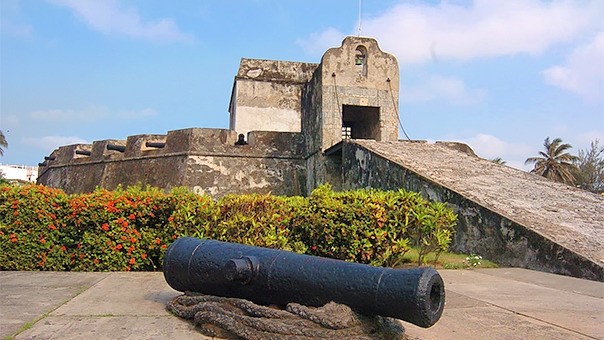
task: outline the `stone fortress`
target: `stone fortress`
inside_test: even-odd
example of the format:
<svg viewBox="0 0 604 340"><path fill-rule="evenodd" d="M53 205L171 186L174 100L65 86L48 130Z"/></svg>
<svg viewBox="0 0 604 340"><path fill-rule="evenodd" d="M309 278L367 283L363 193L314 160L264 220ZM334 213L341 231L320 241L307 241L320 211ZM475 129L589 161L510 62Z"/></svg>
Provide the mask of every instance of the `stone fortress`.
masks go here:
<svg viewBox="0 0 604 340"><path fill-rule="evenodd" d="M467 145L453 142L398 141L399 70L396 58L380 50L376 40L363 37L346 37L340 47L327 50L319 64L242 58L233 86L229 108L230 129L195 128L171 131L164 135L135 135L123 140L106 140L60 147L47 156L39 168L38 183L62 189L69 193L89 192L98 187L113 189L120 185L146 184L166 189L183 186L199 193L221 196L232 193L271 193L277 195L307 195L318 185L329 182L336 190L361 188L402 189L418 191L428 198L449 203L458 215L457 230L453 244L453 250L480 254L503 265L516 266L604 281L604 197L478 158ZM235 145L239 134L246 136L247 145Z"/></svg>

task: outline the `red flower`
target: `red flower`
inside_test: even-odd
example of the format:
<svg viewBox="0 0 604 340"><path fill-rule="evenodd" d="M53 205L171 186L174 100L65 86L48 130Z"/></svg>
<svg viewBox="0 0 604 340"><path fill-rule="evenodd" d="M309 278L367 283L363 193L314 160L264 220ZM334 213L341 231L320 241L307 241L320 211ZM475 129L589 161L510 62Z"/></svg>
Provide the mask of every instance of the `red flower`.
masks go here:
<svg viewBox="0 0 604 340"><path fill-rule="evenodd" d="M104 223L101 228L103 229L101 230L108 231L109 229L109 225L106 223Z"/></svg>
<svg viewBox="0 0 604 340"><path fill-rule="evenodd" d="M94 260L93 258L93 262L95 265L99 263L100 261L99 260L95 258Z"/></svg>
<svg viewBox="0 0 604 340"><path fill-rule="evenodd" d="M122 249L123 245L122 247L122 244L117 244L116 247L116 249L119 249L117 250Z"/></svg>
<svg viewBox="0 0 604 340"><path fill-rule="evenodd" d="M311 249L312 250L314 251L318 248L316 246L312 246Z"/></svg>
<svg viewBox="0 0 604 340"><path fill-rule="evenodd" d="M66 247L65 246L61 246L60 250L62 251L66 251Z"/></svg>
<svg viewBox="0 0 604 340"><path fill-rule="evenodd" d="M134 265L136 261L135 258L131 258L129 261L129 264Z"/></svg>
<svg viewBox="0 0 604 340"><path fill-rule="evenodd" d="M44 244L46 241L44 238L41 238L40 241L40 243Z"/></svg>
<svg viewBox="0 0 604 340"><path fill-rule="evenodd" d="M145 253L144 252L141 256L142 259L146 259L147 258L147 254Z"/></svg>
<svg viewBox="0 0 604 340"><path fill-rule="evenodd" d="M155 241L155 243L159 245L161 242L162 241L158 238L156 238Z"/></svg>
<svg viewBox="0 0 604 340"><path fill-rule="evenodd" d="M58 229L57 228L55 225L51 224L50 226L49 224L49 229L54 230Z"/></svg>
<svg viewBox="0 0 604 340"><path fill-rule="evenodd" d="M131 214L127 217L131 220L137 219L136 218L135 214Z"/></svg>

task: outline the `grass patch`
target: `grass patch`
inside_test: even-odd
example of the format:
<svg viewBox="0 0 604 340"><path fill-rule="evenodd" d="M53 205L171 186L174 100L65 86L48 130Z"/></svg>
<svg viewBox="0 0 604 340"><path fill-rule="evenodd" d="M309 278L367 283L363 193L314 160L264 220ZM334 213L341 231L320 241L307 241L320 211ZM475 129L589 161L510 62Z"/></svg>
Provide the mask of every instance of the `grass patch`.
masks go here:
<svg viewBox="0 0 604 340"><path fill-rule="evenodd" d="M457 269L480 268L498 268L497 264L488 260L483 259L477 255L459 254L446 252L442 252L438 258L436 258L436 254L430 253L425 256L425 264L433 266L439 269ZM401 267L417 267L419 255L417 249L413 248L404 255L400 264L398 265Z"/></svg>

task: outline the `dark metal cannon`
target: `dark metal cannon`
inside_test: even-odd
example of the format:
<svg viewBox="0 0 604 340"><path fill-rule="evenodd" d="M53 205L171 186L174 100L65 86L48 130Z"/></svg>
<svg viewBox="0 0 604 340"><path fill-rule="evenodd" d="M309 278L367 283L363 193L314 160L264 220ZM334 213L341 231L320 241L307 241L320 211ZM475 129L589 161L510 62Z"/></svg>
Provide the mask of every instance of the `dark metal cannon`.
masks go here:
<svg viewBox="0 0 604 340"><path fill-rule="evenodd" d="M440 317L443 310L445 297L443 281L437 271L431 268L397 269L379 267L277 250L188 237L184 237L176 240L167 250L163 264L163 270L166 281L175 291L190 291L210 295L243 298L256 303L283 305L293 302L311 306L321 306L331 301L347 305L363 314L392 317L407 321L422 327L431 327Z"/></svg>
<svg viewBox="0 0 604 340"><path fill-rule="evenodd" d="M76 155L91 156L91 151L87 150L75 150L75 153Z"/></svg>
<svg viewBox="0 0 604 340"><path fill-rule="evenodd" d="M151 148L164 148L165 146L165 142L146 142L145 145L146 147Z"/></svg>
<svg viewBox="0 0 604 340"><path fill-rule="evenodd" d="M126 149L126 146L122 145L114 144L107 144L106 146L107 150L117 151L120 152L124 153Z"/></svg>

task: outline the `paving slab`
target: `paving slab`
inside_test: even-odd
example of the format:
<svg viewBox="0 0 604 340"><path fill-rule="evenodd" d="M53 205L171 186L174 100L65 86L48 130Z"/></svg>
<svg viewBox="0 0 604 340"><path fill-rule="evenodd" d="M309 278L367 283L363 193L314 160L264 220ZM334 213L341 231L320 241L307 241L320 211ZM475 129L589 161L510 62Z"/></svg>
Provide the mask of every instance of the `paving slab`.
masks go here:
<svg viewBox="0 0 604 340"><path fill-rule="evenodd" d="M121 315L117 316L49 316L40 321L32 328L18 335L15 339L42 339L47 340L58 339L65 340L96 339L100 340L105 339L184 339L211 339L200 334L191 323L171 315L157 316L134 316Z"/></svg>
<svg viewBox="0 0 604 340"><path fill-rule="evenodd" d="M0 337L2 338L16 333L21 327L54 310L82 292L108 276L108 273L55 272L12 272L0 271Z"/></svg>
<svg viewBox="0 0 604 340"><path fill-rule="evenodd" d="M45 318L36 323L34 327L19 334L15 339L157 339L202 339L206 338L197 331L192 323L174 316L166 310L167 302L181 293L174 290L167 285L161 272L116 272L108 273L105 278L49 313Z"/></svg>
<svg viewBox="0 0 604 340"><path fill-rule="evenodd" d="M407 323L403 324L409 337L423 339L589 339L604 339L604 300L602 296L603 283L517 268L502 268L504 269L439 271L445 282L446 292L446 306L441 320L434 326L428 329L423 329ZM470 303L459 304L460 299L469 299L477 301L475 306Z"/></svg>
<svg viewBox="0 0 604 340"><path fill-rule="evenodd" d="M480 273L507 279L529 283L542 287L547 287L574 293L604 299L604 285L599 282L577 278L536 271L528 270L520 268L500 268L496 269L475 269Z"/></svg>

